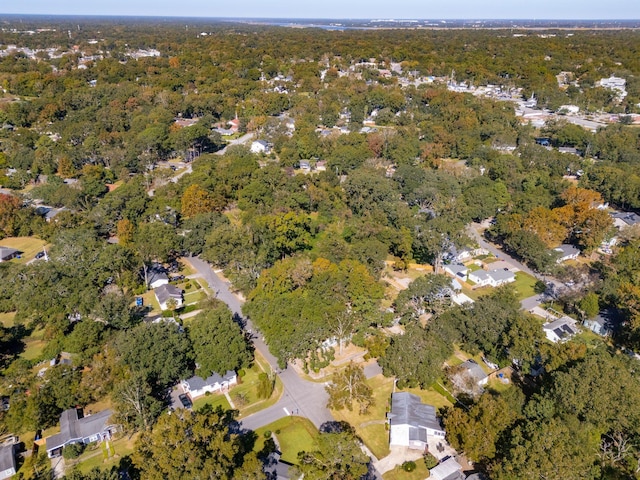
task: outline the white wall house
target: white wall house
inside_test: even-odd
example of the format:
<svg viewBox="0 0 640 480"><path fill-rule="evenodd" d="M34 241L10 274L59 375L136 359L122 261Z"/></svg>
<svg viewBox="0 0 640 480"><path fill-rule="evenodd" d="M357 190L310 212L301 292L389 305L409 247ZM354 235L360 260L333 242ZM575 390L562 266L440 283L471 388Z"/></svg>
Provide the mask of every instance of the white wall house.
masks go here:
<svg viewBox="0 0 640 480"><path fill-rule="evenodd" d="M509 283L515 282L515 274L509 270L500 269L491 271L479 270L468 273L468 279L479 286L488 286L497 287Z"/></svg>
<svg viewBox="0 0 640 480"><path fill-rule="evenodd" d="M233 371L227 371L225 375L223 376L215 372L205 380L197 375L181 382L182 387L184 392L190 395L192 399L199 397L208 393L220 392L237 384L237 374Z"/></svg>
<svg viewBox="0 0 640 480"><path fill-rule="evenodd" d="M428 444L428 438L433 437L444 440L445 432L436 416L435 406L423 404L418 396L405 392L392 393L392 411L386 414L390 425L390 446L403 446L415 449L425 449Z"/></svg>

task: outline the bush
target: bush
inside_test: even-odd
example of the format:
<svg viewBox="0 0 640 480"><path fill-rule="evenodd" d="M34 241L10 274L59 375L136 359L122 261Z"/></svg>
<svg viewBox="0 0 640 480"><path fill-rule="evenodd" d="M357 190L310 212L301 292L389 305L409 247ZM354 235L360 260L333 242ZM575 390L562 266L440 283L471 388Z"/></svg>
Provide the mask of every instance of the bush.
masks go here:
<svg viewBox="0 0 640 480"><path fill-rule="evenodd" d="M271 438L272 434L273 433L269 430L265 431L263 435L265 439Z"/></svg>
<svg viewBox="0 0 640 480"><path fill-rule="evenodd" d="M431 454L427 452L424 456L425 466L426 464L427 469L431 469L438 465L439 463L438 459Z"/></svg>
<svg viewBox="0 0 640 480"><path fill-rule="evenodd" d="M74 459L79 457L82 453L84 451L85 445L80 443L74 443L76 444L71 444L64 447L62 452L62 456L66 459Z"/></svg>
<svg viewBox="0 0 640 480"><path fill-rule="evenodd" d="M406 472L410 472L414 471L417 467L416 463L413 461L405 461L402 465L402 469Z"/></svg>

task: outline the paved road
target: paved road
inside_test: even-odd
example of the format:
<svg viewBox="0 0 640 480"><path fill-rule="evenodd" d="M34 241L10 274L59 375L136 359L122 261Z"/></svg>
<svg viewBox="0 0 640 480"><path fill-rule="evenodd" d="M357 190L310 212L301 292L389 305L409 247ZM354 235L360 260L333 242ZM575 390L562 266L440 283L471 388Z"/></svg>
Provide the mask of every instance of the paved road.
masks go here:
<svg viewBox="0 0 640 480"><path fill-rule="evenodd" d="M237 145L241 145L246 143L252 139L254 138L254 133L248 133L243 136L237 139L231 141L222 149L214 153L217 155L224 155L224 154L229 146Z"/></svg>
<svg viewBox="0 0 640 480"><path fill-rule="evenodd" d="M317 427L328 421L334 420L326 406L328 396L324 388L324 384L311 382L300 378L294 369L290 368L280 371L277 360L270 352L267 346L258 335L253 337L253 344L269 363L273 371L277 373L284 386L284 392L280 400L273 406L248 417L241 419L243 426L252 430L272 422L287 415L293 414L306 417ZM196 257L188 257L188 261L208 283L218 298L226 303L233 313L243 318L246 330L257 331L251 321L242 315L242 301L231 292L229 283L222 280L211 267L208 263Z"/></svg>

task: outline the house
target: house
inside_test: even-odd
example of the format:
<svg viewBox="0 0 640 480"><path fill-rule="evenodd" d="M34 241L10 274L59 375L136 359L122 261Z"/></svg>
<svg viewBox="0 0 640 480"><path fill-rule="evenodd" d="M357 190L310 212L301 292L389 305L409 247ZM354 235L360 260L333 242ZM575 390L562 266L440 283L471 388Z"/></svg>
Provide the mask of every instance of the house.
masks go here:
<svg viewBox="0 0 640 480"><path fill-rule="evenodd" d="M515 274L509 270L500 269L491 271L479 270L468 273L468 279L479 286L487 286L497 287L509 283L515 282Z"/></svg>
<svg viewBox="0 0 640 480"><path fill-rule="evenodd" d="M301 160L299 163L299 168L304 171L308 173L311 169L310 162L307 160Z"/></svg>
<svg viewBox="0 0 640 480"><path fill-rule="evenodd" d="M560 318L544 324L543 329L548 340L554 343L563 342L567 340L578 333L580 333L575 320L566 316Z"/></svg>
<svg viewBox="0 0 640 480"><path fill-rule="evenodd" d="M429 479L436 480L464 480L465 476L462 472L462 466L452 457L450 457L430 470Z"/></svg>
<svg viewBox="0 0 640 480"><path fill-rule="evenodd" d="M240 121L237 117L227 122L227 126L228 124L230 128L229 129L233 131L235 134L238 130L240 125Z"/></svg>
<svg viewBox="0 0 640 480"><path fill-rule="evenodd" d="M257 140L252 142L250 149L251 152L256 154L265 153L263 154L268 154L270 150L269 145L266 141L262 140Z"/></svg>
<svg viewBox="0 0 640 480"><path fill-rule="evenodd" d="M155 289L163 285L169 284L169 278L165 270L162 266L156 264L149 268L147 275L149 287L152 289Z"/></svg>
<svg viewBox="0 0 640 480"><path fill-rule="evenodd" d="M391 411L387 415L390 427L390 446L404 446L416 449L425 449L428 445L428 438L433 437L444 440L445 433L436 415L435 407L423 404L418 396L405 392L392 393L392 400Z"/></svg>
<svg viewBox="0 0 640 480"><path fill-rule="evenodd" d="M46 438L46 449L49 457L55 457L61 454L63 447L71 444L78 443L87 444L108 439L118 430L118 426L110 422L110 418L113 413L111 410L104 410L95 414L83 416L81 410L73 408L63 411L60 418L60 433Z"/></svg>
<svg viewBox="0 0 640 480"><path fill-rule="evenodd" d="M572 245L568 244L563 244L553 250L560 253L556 261L558 263L562 263L568 260L573 260L577 258L580 254L580 250Z"/></svg>
<svg viewBox="0 0 640 480"><path fill-rule="evenodd" d="M325 171L326 171L327 167L327 162L323 160L316 162L316 167L315 167L318 172Z"/></svg>
<svg viewBox="0 0 640 480"><path fill-rule="evenodd" d="M207 392L212 393L221 391L237 384L237 374L233 371L227 371L225 375L223 376L215 372L205 380L197 375L181 382L182 387L184 392L189 394L192 399L206 394Z"/></svg>
<svg viewBox="0 0 640 480"><path fill-rule="evenodd" d="M11 477L16 474L16 470L15 449L14 451L15 443L10 445L0 447L0 480L6 479Z"/></svg>
<svg viewBox="0 0 640 480"><path fill-rule="evenodd" d="M182 290L173 285L169 284L164 284L159 287L154 289L154 294L158 302L160 307L163 311L171 309L170 307L177 308L181 307L183 304L183 299ZM174 305L169 304L172 299L175 302Z"/></svg>
<svg viewBox="0 0 640 480"><path fill-rule="evenodd" d="M480 365L473 360L469 359L461 364L459 367L469 379L471 379L475 384L479 386L485 386L488 382L489 378Z"/></svg>
<svg viewBox="0 0 640 480"><path fill-rule="evenodd" d="M444 271L449 274L455 278L459 278L466 281L469 269L463 265L459 264L450 264L443 267Z"/></svg>
<svg viewBox="0 0 640 480"><path fill-rule="evenodd" d="M628 226L632 226L640 223L640 215L633 212L618 212L611 214L614 224L614 226L620 229Z"/></svg>
<svg viewBox="0 0 640 480"><path fill-rule="evenodd" d="M464 247L458 249L454 246L451 246L449 250L444 256L450 261L460 263L466 260L470 260L473 256L473 253L471 249Z"/></svg>
<svg viewBox="0 0 640 480"><path fill-rule="evenodd" d="M4 247L0 246L0 262L3 262L8 261L14 258L18 257L18 256L20 252L16 249L8 247Z"/></svg>
<svg viewBox="0 0 640 480"><path fill-rule="evenodd" d="M584 321L584 326L600 336L609 336L620 322L617 313L614 309L607 309L600 312L595 318L589 319Z"/></svg>

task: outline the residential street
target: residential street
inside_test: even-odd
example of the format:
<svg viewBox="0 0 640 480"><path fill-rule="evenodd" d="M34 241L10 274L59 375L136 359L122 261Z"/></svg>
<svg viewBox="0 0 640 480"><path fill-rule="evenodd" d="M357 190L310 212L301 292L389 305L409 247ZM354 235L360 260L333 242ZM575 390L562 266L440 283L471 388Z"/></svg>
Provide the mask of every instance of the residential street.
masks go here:
<svg viewBox="0 0 640 480"><path fill-rule="evenodd" d="M332 422L333 418L326 406L328 396L324 388L324 384L311 382L300 378L294 369L290 368L281 371L278 366L277 360L271 353L259 334L256 334L252 340L255 347L269 363L271 367L279 376L284 386L284 392L281 399L273 406L241 420L246 428L254 429L272 422L289 414L294 414L308 418L317 427L328 421ZM242 301L230 291L229 284L220 278L208 263L196 257L188 257L188 261L208 283L218 298L226 303L234 314L238 315L245 320L245 330L257 333L256 329L248 318L243 317L241 309Z"/></svg>
<svg viewBox="0 0 640 480"><path fill-rule="evenodd" d="M246 144L248 142L253 139L254 135L253 133L248 133L243 136L237 139L230 141L229 144L222 149L215 152L215 155L224 155L224 154L229 146Z"/></svg>

